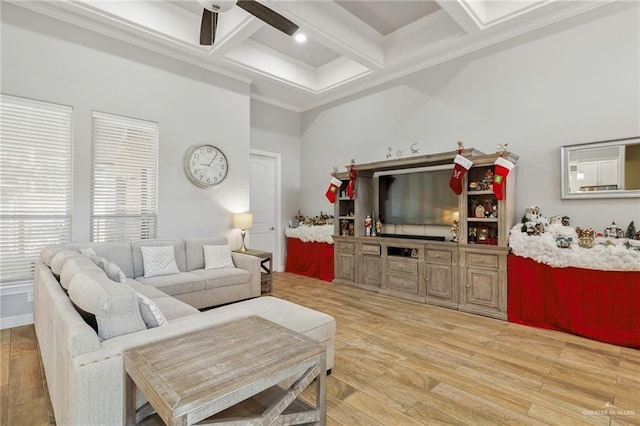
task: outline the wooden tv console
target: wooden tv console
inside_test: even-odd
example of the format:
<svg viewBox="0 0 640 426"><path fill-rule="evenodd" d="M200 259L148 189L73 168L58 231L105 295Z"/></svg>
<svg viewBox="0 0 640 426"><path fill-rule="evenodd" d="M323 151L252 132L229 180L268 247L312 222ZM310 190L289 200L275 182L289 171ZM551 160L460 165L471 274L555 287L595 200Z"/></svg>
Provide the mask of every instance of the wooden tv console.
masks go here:
<svg viewBox="0 0 640 426"><path fill-rule="evenodd" d="M506 179L504 200L497 200L491 189L471 190L469 183L481 180L487 170L492 170L498 154L484 154L474 149L464 149L463 155L475 162L464 178L463 191L459 198L459 220L458 241L430 241L423 235L396 237L365 236L364 219L368 213L377 218L377 181L373 174L377 171L400 170L453 163L456 152L451 152L357 165L358 176L354 200L343 196L338 198L335 207L336 226L334 240L334 282L415 301L506 320L508 234L514 222L515 167ZM497 206L497 217L475 217L475 207L483 202ZM353 235L341 235L341 221L352 223ZM348 173L339 173L338 178L344 181L339 194L345 189L348 182ZM519 157L506 151L503 156L515 163ZM478 241L479 230L491 236L488 240Z"/></svg>

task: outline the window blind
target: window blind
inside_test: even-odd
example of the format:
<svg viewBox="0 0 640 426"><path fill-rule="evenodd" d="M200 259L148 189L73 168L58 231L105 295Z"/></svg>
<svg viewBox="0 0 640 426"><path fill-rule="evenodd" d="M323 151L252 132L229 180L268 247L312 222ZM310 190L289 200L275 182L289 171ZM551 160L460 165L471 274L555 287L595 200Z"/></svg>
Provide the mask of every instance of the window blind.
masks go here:
<svg viewBox="0 0 640 426"><path fill-rule="evenodd" d="M92 115L92 158L91 237L93 241L124 241L156 238L157 232L157 161L158 127L156 123L94 111Z"/></svg>
<svg viewBox="0 0 640 426"><path fill-rule="evenodd" d="M44 245L64 243L71 241L72 148L72 107L64 106L1 94L0 99L0 285L28 283L32 281L34 262Z"/></svg>

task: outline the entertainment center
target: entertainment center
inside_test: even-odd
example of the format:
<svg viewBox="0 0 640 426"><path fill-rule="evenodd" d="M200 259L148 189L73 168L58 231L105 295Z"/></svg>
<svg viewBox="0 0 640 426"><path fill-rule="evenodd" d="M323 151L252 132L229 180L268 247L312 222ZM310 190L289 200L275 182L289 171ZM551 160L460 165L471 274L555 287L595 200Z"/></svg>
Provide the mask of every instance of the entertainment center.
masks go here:
<svg viewBox="0 0 640 426"><path fill-rule="evenodd" d="M406 299L506 320L508 236L514 220L515 169L510 172L504 186L504 198L498 199L491 188L491 180L496 159L501 156L515 164L519 157L509 152L487 154L471 148L461 150L459 154L474 162L463 178L462 193L456 197L448 185L457 151L409 157L400 159L353 165L357 175L354 199L345 195L350 173L338 173L336 177L342 181L335 205L334 268L334 282ZM382 219L382 235L366 237L365 222L367 215ZM458 220L457 241L451 241L450 230L454 220ZM457 203L450 203L450 194L457 199ZM385 215L392 217L391 223L387 222ZM394 188L389 187L396 182L401 182Z"/></svg>

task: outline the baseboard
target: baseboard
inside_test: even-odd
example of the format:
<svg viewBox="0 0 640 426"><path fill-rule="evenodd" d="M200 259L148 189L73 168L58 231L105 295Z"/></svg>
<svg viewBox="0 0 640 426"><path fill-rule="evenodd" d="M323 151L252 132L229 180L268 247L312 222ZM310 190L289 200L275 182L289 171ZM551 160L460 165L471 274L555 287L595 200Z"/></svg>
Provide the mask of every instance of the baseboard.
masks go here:
<svg viewBox="0 0 640 426"><path fill-rule="evenodd" d="M26 325L33 324L34 321L32 312L29 314L17 315L12 317L0 318L0 329L6 329Z"/></svg>

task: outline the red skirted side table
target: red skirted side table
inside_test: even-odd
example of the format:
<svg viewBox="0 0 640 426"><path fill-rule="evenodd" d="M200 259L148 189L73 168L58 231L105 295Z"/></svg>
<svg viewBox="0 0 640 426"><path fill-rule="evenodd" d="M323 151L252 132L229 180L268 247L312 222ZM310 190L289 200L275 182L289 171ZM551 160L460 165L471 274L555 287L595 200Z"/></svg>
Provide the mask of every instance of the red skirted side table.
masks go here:
<svg viewBox="0 0 640 426"><path fill-rule="evenodd" d="M507 311L508 321L537 327L562 331L617 345L640 349L640 271L603 271L570 267L566 268L556 268L522 257L511 254L508 258L508 292Z"/></svg>
<svg viewBox="0 0 640 426"><path fill-rule="evenodd" d="M304 242L298 238L293 238L289 237L287 240L287 250L285 271L305 276L317 278L325 281L332 282L334 274L334 248L332 244L321 242Z"/></svg>

